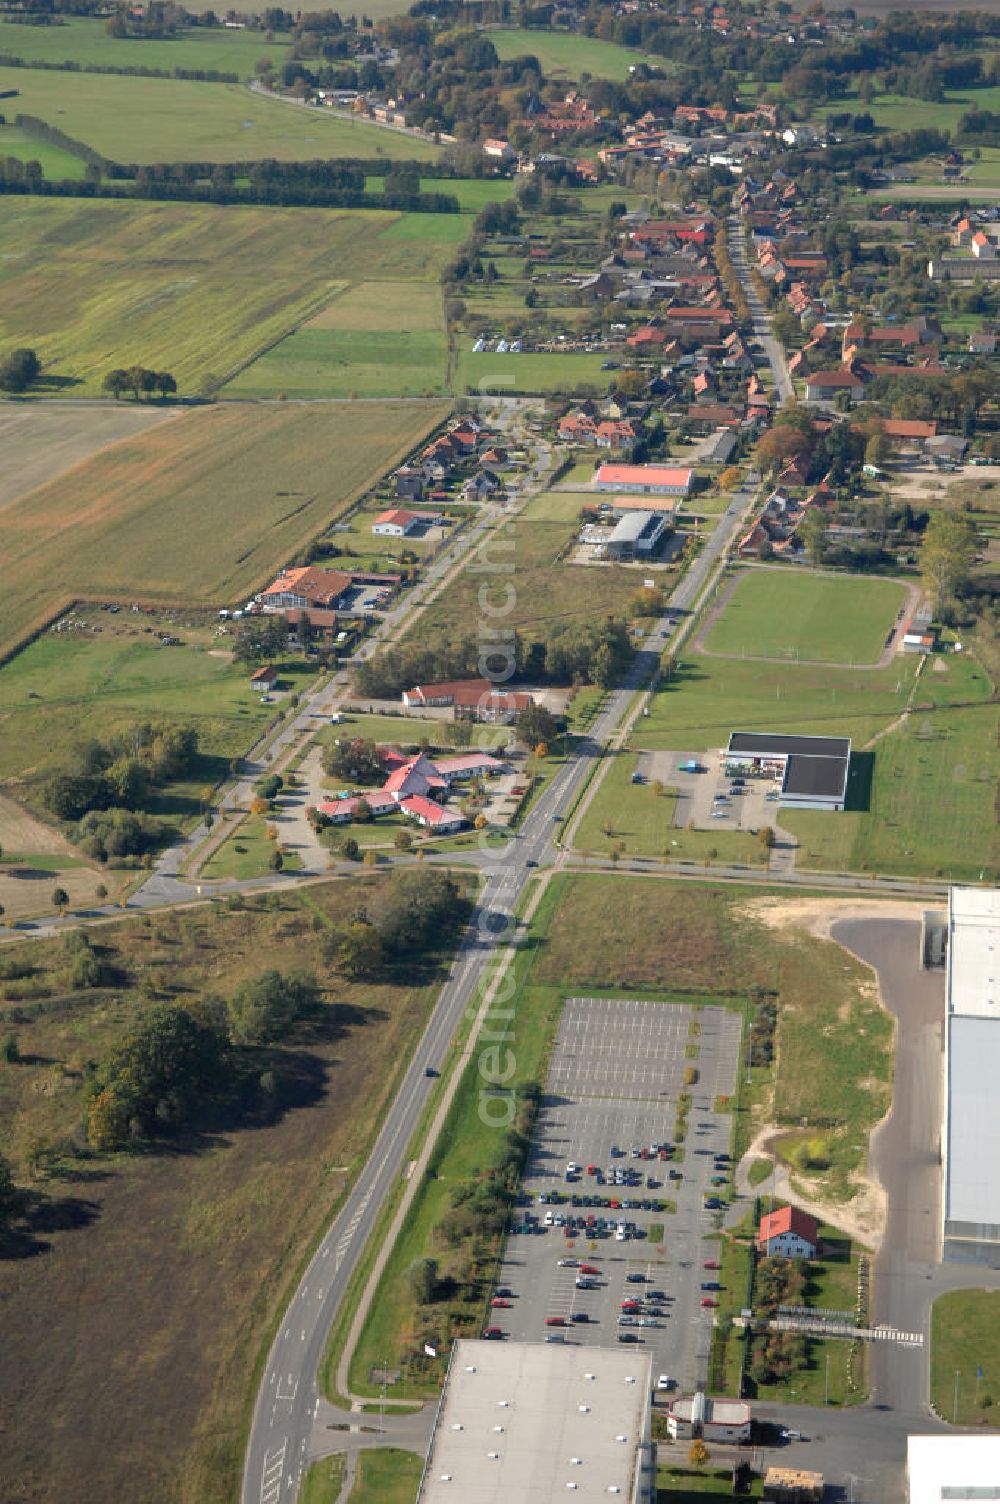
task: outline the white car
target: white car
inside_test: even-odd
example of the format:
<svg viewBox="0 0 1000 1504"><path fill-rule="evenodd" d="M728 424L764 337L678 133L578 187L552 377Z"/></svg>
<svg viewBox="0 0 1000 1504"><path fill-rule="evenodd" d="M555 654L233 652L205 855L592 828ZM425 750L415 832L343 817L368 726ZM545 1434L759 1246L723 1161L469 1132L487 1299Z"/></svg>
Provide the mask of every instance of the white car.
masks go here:
<svg viewBox="0 0 1000 1504"><path fill-rule="evenodd" d="M579 1172L579 1166L573 1161L567 1163L566 1168L566 1174L572 1174Z"/></svg>
<svg viewBox="0 0 1000 1504"><path fill-rule="evenodd" d="M575 1268L579 1268L579 1260L572 1257L562 1257L557 1260L557 1267Z"/></svg>
<svg viewBox="0 0 1000 1504"><path fill-rule="evenodd" d="M675 1381L672 1376L665 1374L659 1374L657 1381L657 1389L660 1391L669 1391L675 1387Z"/></svg>
<svg viewBox="0 0 1000 1504"><path fill-rule="evenodd" d="M554 1214L550 1211L546 1211L544 1218L544 1226L550 1226L554 1225Z"/></svg>

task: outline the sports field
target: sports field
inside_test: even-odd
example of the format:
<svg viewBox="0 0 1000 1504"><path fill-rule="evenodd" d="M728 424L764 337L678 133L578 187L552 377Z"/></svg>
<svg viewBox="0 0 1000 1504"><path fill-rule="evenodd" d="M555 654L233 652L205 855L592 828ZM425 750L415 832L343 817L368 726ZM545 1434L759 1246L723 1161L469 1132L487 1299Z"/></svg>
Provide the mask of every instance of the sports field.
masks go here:
<svg viewBox="0 0 1000 1504"><path fill-rule="evenodd" d="M50 389L66 388L74 396L98 393L107 370L136 363L173 372L182 397L212 392L233 372L319 310L354 277L422 280L436 283L454 225L464 232L467 224L458 216L427 216L444 222L437 238L410 242L396 234L401 215L377 211L223 207L176 203L128 203L8 197L0 221L0 342L37 349ZM266 374L255 379L254 394L271 395L282 388ZM329 384L322 393L338 394Z"/></svg>
<svg viewBox="0 0 1000 1504"><path fill-rule="evenodd" d="M0 600L0 653L48 618L59 605L80 596L112 596L233 605L349 505L446 415L445 404L396 401L350 406L227 405L201 409L113 447L9 505L4 514L4 590Z"/></svg>
<svg viewBox="0 0 1000 1504"><path fill-rule="evenodd" d="M647 60L668 71L670 65L662 59L647 58L645 54L593 38L573 34L525 29L489 29L486 34L502 60L528 55L537 57L545 75L578 81L583 73L588 73L593 77L622 82L628 78L630 68Z"/></svg>
<svg viewBox="0 0 1000 1504"><path fill-rule="evenodd" d="M847 664L872 664L877 662L889 632L905 599L905 588L896 580L827 575L767 568L749 570L740 575L705 640L706 651L724 656L770 658L784 661Z"/></svg>
<svg viewBox="0 0 1000 1504"><path fill-rule="evenodd" d="M329 111L301 107L253 93L243 86L0 67L0 90L16 90L17 97L4 112L35 115L115 161L140 164L167 161L236 162L256 159L301 160L330 157L432 161L439 152L433 143L344 118Z"/></svg>
<svg viewBox="0 0 1000 1504"><path fill-rule="evenodd" d="M173 39L118 38L108 35L105 20L67 16L55 25L26 25L0 20L0 53L30 62L61 63L68 61L85 66L138 67L168 71L175 68L236 73L242 78L253 78L256 61L266 55L280 68L291 45L279 35L268 41L266 34L219 27L186 29Z"/></svg>

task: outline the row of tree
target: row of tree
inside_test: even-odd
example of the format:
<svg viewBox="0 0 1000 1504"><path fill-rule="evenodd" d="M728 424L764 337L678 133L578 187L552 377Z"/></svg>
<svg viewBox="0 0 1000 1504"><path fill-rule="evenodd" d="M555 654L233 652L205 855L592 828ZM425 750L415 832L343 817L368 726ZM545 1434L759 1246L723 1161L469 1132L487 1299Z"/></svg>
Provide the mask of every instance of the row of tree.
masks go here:
<svg viewBox="0 0 1000 1504"><path fill-rule="evenodd" d="M103 380L102 387L117 400L129 391L137 402L141 397L149 397L156 393L162 399L177 392L177 382L170 372L152 370L138 365L127 368L116 368L108 372Z"/></svg>

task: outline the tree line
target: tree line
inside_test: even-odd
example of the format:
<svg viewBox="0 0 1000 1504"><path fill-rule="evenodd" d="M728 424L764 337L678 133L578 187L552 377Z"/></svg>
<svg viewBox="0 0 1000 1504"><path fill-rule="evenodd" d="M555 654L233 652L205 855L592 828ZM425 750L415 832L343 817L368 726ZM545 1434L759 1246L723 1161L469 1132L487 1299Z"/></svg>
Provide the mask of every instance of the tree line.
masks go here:
<svg viewBox="0 0 1000 1504"><path fill-rule="evenodd" d="M237 84L241 82L239 73L209 69L193 69L176 66L170 69L157 68L140 65L113 65L109 63L82 63L70 59L59 61L27 59L7 53L0 53L0 65L11 68L121 76L181 80L215 83Z"/></svg>
<svg viewBox="0 0 1000 1504"><path fill-rule="evenodd" d="M158 372L138 365L134 365L128 368L115 368L106 374L102 383L103 389L118 399L127 392L131 392L135 400L157 393L162 400L177 392L177 382L171 373L163 371Z"/></svg>

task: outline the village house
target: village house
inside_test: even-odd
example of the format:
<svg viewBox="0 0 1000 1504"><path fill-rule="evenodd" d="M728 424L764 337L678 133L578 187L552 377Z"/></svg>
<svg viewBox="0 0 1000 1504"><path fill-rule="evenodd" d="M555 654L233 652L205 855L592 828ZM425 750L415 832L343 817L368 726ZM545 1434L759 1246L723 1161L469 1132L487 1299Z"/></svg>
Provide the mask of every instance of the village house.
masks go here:
<svg viewBox="0 0 1000 1504"><path fill-rule="evenodd" d="M510 724L521 711L531 708L535 700L529 693L498 688L491 680L482 678L417 685L402 693L402 703L407 710L419 710L429 708L451 708L455 720L467 719L490 724Z"/></svg>
<svg viewBox="0 0 1000 1504"><path fill-rule="evenodd" d="M815 1218L795 1207L787 1206L762 1217L759 1226L756 1246L759 1254L769 1257L777 1255L789 1258L814 1259L819 1245L818 1223Z"/></svg>

